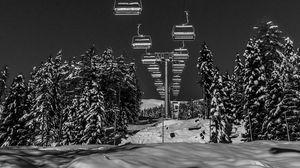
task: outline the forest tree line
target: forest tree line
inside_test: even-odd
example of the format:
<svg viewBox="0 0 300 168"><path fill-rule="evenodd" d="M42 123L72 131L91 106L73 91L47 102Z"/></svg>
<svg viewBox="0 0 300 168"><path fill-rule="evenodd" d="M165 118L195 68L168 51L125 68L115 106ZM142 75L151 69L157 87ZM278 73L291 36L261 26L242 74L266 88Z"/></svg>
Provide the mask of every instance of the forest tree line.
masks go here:
<svg viewBox="0 0 300 168"><path fill-rule="evenodd" d="M88 144L92 144L111 143L115 135L107 130L112 129L116 124L116 131L118 135L125 134L127 130L127 125L137 120L141 100L141 96L136 75L135 63L124 63L124 56L114 57L111 49L106 49L102 54L98 54L97 49L93 46L78 58L74 58L70 61L62 61L62 53L60 50L54 57L50 56L47 60L41 63L38 67L34 67L30 75L30 79L26 83L23 74L18 74L13 80L11 85L7 87L8 72L8 68L5 66L1 72L0 87L0 91L2 107L0 118L0 146L31 145L47 146L51 145Z"/></svg>
<svg viewBox="0 0 300 168"><path fill-rule="evenodd" d="M235 64L232 76L229 73L221 74L218 69L214 64L213 55L206 44L203 44L198 61L197 67L199 71L200 80L199 82L204 89L205 93L205 101L208 106L206 110L206 118L210 118L212 122L211 142L231 143L231 136L232 124L239 124L244 123L246 131L244 138L245 141L261 140L290 140L292 141L300 139L300 126L299 122L300 102L300 51L294 47L293 42L289 37L284 36L276 24L269 22L265 22L254 28L254 34L250 39L243 54L236 54Z"/></svg>

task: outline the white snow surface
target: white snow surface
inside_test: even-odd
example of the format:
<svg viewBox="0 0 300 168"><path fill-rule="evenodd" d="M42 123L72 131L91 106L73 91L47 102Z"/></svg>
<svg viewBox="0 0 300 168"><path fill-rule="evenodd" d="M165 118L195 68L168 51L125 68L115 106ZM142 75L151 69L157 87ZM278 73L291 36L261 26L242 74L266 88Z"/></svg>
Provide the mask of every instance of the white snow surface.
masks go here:
<svg viewBox="0 0 300 168"><path fill-rule="evenodd" d="M209 143L209 120L205 120L201 119L179 120L164 120L164 142L171 143L179 142L194 143ZM161 120L159 123L153 126L150 126L142 129L134 135L130 136L126 139L122 139L121 145L128 143L141 144L158 143L162 143L162 125ZM232 139L233 143L242 143L241 138L241 134L245 132L244 128L241 124L241 126L234 126L232 134L237 136ZM175 138L170 136L171 132L175 134ZM204 132L203 136L199 135ZM189 130L190 127L194 130Z"/></svg>

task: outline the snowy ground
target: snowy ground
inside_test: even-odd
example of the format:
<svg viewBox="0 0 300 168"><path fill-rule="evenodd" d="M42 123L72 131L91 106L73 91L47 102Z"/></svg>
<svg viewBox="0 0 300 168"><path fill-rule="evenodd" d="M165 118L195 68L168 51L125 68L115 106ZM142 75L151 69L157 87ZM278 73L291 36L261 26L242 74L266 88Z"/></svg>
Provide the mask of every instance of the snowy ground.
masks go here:
<svg viewBox="0 0 300 168"><path fill-rule="evenodd" d="M208 139L208 133L201 137L200 132L207 131L208 125L208 120L197 120L193 119L188 121L169 120L165 121L165 143L161 145L161 123L157 122L144 125L129 126L131 130L140 130L139 132L123 140L123 143L129 142L138 143L148 143L146 144L130 144L118 146L102 145L91 145L87 146L79 145L47 148L29 147L12 147L0 149L0 167L3 168L166 168L170 167L179 168L261 168L295 168L300 167L300 142L291 142L259 141L248 143L240 143L240 137L234 139L235 144L205 144ZM239 126L236 132L237 135L244 131ZM169 133L174 133L175 137L171 138Z"/></svg>
<svg viewBox="0 0 300 168"><path fill-rule="evenodd" d="M209 143L209 120L197 119L191 119L189 120L164 120L164 142L174 143L177 142L200 143ZM137 144L158 143L162 143L162 125L163 124L159 123L155 125L150 125L144 128L140 126L140 131L134 135L130 136L126 139L123 139L121 144L132 143ZM233 134L239 136L232 139L234 143L241 143L241 133L244 131L242 126L234 126L238 129L236 131L234 130ZM174 133L175 137L171 137L171 133ZM138 130L138 127L133 128Z"/></svg>

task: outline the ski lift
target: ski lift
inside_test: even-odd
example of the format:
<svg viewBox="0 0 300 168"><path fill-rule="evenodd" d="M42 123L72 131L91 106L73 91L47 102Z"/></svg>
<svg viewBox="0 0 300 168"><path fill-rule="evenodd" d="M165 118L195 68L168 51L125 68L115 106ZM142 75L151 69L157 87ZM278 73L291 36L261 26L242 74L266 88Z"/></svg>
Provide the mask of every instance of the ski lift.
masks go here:
<svg viewBox="0 0 300 168"><path fill-rule="evenodd" d="M173 75L172 82L175 83L180 83L181 81L181 77L178 75L174 76Z"/></svg>
<svg viewBox="0 0 300 168"><path fill-rule="evenodd" d="M182 69L182 71L185 67L185 65L184 61L180 60L182 61L177 61L172 63L172 69Z"/></svg>
<svg viewBox="0 0 300 168"><path fill-rule="evenodd" d="M153 78L161 78L161 76L162 76L160 72L152 72L151 75Z"/></svg>
<svg viewBox="0 0 300 168"><path fill-rule="evenodd" d="M140 25L142 24L138 24L137 31L137 35L134 35L132 38L132 45L133 49L144 49L146 50L151 48L152 44L152 40L150 35L143 35L139 33Z"/></svg>
<svg viewBox="0 0 300 168"><path fill-rule="evenodd" d="M179 90L180 88L180 83L172 83L172 88L175 90Z"/></svg>
<svg viewBox="0 0 300 168"><path fill-rule="evenodd" d="M144 54L142 59L142 63L147 65L156 64L157 62L156 56L149 53L145 53L147 54Z"/></svg>
<svg viewBox="0 0 300 168"><path fill-rule="evenodd" d="M164 86L164 84L162 83L154 83L155 86L158 87Z"/></svg>
<svg viewBox="0 0 300 168"><path fill-rule="evenodd" d="M159 72L159 65L155 64L152 64L147 67L147 68L149 72Z"/></svg>
<svg viewBox="0 0 300 168"><path fill-rule="evenodd" d="M162 86L159 87L158 86L156 90L159 92L164 92L165 90L166 89Z"/></svg>
<svg viewBox="0 0 300 168"><path fill-rule="evenodd" d="M114 3L114 14L117 15L140 15L142 11L142 1L140 0L115 0Z"/></svg>
<svg viewBox="0 0 300 168"><path fill-rule="evenodd" d="M154 84L156 87L160 87L165 85L164 84L162 80L159 79L155 81Z"/></svg>
<svg viewBox="0 0 300 168"><path fill-rule="evenodd" d="M189 57L189 53L187 49L182 47L183 48L174 49L173 56L173 60L187 60ZM183 45L184 47L184 42Z"/></svg>
<svg viewBox="0 0 300 168"><path fill-rule="evenodd" d="M189 25L189 20L188 15L189 17L188 11L185 11L186 17L186 23L181 25L174 25L172 29L172 34L173 40L178 41L191 41L195 40L195 30L193 25Z"/></svg>
<svg viewBox="0 0 300 168"><path fill-rule="evenodd" d="M173 89L172 92L173 96L177 97L179 94L179 90L177 89Z"/></svg>
<svg viewBox="0 0 300 168"><path fill-rule="evenodd" d="M181 74L183 71L183 69L172 69L172 73L176 75Z"/></svg>
<svg viewBox="0 0 300 168"><path fill-rule="evenodd" d="M158 94L162 96L166 95L165 94L165 92L163 91L159 91Z"/></svg>

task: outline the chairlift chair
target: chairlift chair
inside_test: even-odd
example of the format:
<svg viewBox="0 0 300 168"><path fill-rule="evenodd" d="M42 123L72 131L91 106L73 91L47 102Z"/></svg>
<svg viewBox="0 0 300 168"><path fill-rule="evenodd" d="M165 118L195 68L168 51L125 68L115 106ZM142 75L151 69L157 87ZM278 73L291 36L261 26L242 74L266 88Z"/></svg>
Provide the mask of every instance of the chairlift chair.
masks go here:
<svg viewBox="0 0 300 168"><path fill-rule="evenodd" d="M175 69L184 69L185 68L185 64L184 61L176 61L175 63L175 60L172 64L172 68Z"/></svg>
<svg viewBox="0 0 300 168"><path fill-rule="evenodd" d="M152 72L151 74L152 78L161 78L161 76L162 76L160 72Z"/></svg>
<svg viewBox="0 0 300 168"><path fill-rule="evenodd" d="M155 82L154 85L157 87L165 86L164 85L163 83L159 83Z"/></svg>
<svg viewBox="0 0 300 168"><path fill-rule="evenodd" d="M178 75L178 74L182 74L183 70L184 69L174 69L173 67L172 72L173 74Z"/></svg>
<svg viewBox="0 0 300 168"><path fill-rule="evenodd" d="M195 35L196 37L194 26L189 24L189 19L188 17L189 15L187 11L185 11L186 17L186 23L181 25L174 25L172 29L172 34L173 40L178 41L191 41L195 40Z"/></svg>
<svg viewBox="0 0 300 168"><path fill-rule="evenodd" d="M174 49L173 58L173 60L187 60L189 57L189 53L187 49L185 48L177 48L179 49Z"/></svg>
<svg viewBox="0 0 300 168"><path fill-rule="evenodd" d="M174 83L180 83L182 79L181 78L179 75L175 75L177 76L173 76L172 81Z"/></svg>
<svg viewBox="0 0 300 168"><path fill-rule="evenodd" d="M161 87L165 85L164 84L162 80L159 79L154 81L154 85L157 87Z"/></svg>
<svg viewBox="0 0 300 168"><path fill-rule="evenodd" d="M165 90L164 86L159 86L161 87L157 87L156 90L159 92L164 92Z"/></svg>
<svg viewBox="0 0 300 168"><path fill-rule="evenodd" d="M172 32L172 36L174 41L191 41L195 40L195 31L193 25L176 25L174 26L173 27Z"/></svg>
<svg viewBox="0 0 300 168"><path fill-rule="evenodd" d="M172 88L175 90L179 90L180 88L180 83L172 83Z"/></svg>
<svg viewBox="0 0 300 168"><path fill-rule="evenodd" d="M165 92L163 91L159 91L158 94L162 96L166 95L165 94Z"/></svg>
<svg viewBox="0 0 300 168"><path fill-rule="evenodd" d="M137 35L134 35L132 38L132 45L133 49L144 49L146 50L151 48L152 44L152 40L150 35L144 35L139 33L140 25L142 24L138 24L137 31Z"/></svg>
<svg viewBox="0 0 300 168"><path fill-rule="evenodd" d="M172 90L172 92L173 96L177 97L179 94L179 90L176 89Z"/></svg>
<svg viewBox="0 0 300 168"><path fill-rule="evenodd" d="M159 72L159 65L155 64L152 64L147 67L147 68L149 72Z"/></svg>
<svg viewBox="0 0 300 168"><path fill-rule="evenodd" d="M114 14L117 15L140 15L142 11L142 1L140 0L115 0L114 5Z"/></svg>
<svg viewBox="0 0 300 168"><path fill-rule="evenodd" d="M143 58L142 59L142 63L146 65L156 64L157 62L156 56L149 53L147 53L142 56Z"/></svg>

